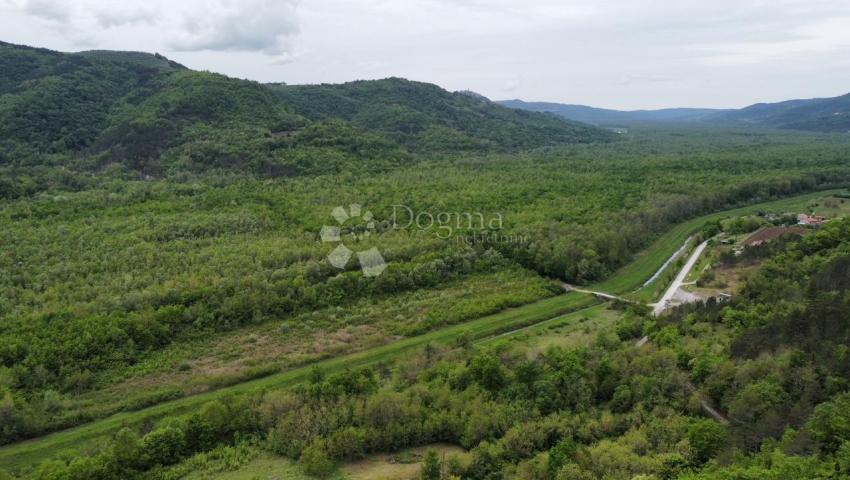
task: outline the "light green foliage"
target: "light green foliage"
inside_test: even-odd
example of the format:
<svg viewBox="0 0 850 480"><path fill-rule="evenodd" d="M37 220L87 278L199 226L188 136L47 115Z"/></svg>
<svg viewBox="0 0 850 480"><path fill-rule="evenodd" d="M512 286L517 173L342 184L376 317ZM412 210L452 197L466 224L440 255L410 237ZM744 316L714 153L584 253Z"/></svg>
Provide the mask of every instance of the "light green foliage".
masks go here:
<svg viewBox="0 0 850 480"><path fill-rule="evenodd" d="M306 448L302 453L299 461L308 475L323 478L329 476L333 471L335 467L333 462L328 455L324 443L320 440L316 440Z"/></svg>
<svg viewBox="0 0 850 480"><path fill-rule="evenodd" d="M421 480L441 480L441 464L437 452L430 448L426 453L424 457L420 476Z"/></svg>
<svg viewBox="0 0 850 480"><path fill-rule="evenodd" d="M832 401L819 405L813 413L808 426L814 438L823 445L828 450L833 451L850 439L850 395L845 394L837 397Z"/></svg>

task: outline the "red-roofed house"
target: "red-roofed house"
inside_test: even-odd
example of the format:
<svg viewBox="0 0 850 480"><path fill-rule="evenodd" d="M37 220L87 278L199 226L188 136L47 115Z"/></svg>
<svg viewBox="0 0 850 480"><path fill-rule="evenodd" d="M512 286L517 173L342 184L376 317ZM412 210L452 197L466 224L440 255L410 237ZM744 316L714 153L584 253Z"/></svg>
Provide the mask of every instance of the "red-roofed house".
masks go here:
<svg viewBox="0 0 850 480"><path fill-rule="evenodd" d="M798 224L803 225L816 226L820 226L824 223L826 219L824 217L812 215L802 214L798 214Z"/></svg>

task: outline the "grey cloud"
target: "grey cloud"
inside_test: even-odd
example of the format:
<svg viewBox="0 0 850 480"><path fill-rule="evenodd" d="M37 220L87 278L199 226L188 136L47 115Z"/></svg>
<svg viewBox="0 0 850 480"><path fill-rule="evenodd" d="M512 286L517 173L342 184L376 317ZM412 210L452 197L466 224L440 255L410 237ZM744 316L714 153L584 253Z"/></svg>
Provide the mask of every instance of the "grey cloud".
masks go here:
<svg viewBox="0 0 850 480"><path fill-rule="evenodd" d="M209 9L201 16L185 16L183 22L184 32L168 44L177 51L199 51L203 50L224 51L260 51L270 55L285 55L293 53L295 36L299 33L299 26L296 15L297 0L274 1L270 0L255 0L243 2L220 2Z"/></svg>
<svg viewBox="0 0 850 480"><path fill-rule="evenodd" d="M29 0L24 3L23 10L28 14L37 17L41 19L62 24L68 22L71 16L71 11L65 3L52 0Z"/></svg>
<svg viewBox="0 0 850 480"><path fill-rule="evenodd" d="M99 25L104 28L108 28L141 23L152 24L158 19L158 15L156 11L142 8L131 9L108 7L109 8L98 9L92 12Z"/></svg>

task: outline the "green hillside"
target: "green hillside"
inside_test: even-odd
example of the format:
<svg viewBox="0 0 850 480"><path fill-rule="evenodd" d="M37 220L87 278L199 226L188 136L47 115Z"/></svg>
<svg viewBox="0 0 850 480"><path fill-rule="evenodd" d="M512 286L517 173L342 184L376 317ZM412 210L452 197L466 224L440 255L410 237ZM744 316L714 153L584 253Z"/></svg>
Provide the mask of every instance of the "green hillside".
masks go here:
<svg viewBox="0 0 850 480"><path fill-rule="evenodd" d="M294 86L278 85L273 87L278 96L297 111L312 119L342 118L364 128L385 133L396 141L417 151L445 151L495 149L500 150L514 150L563 143L581 143L609 138L604 131L575 122L561 120L553 116L505 108L481 96L463 92L448 92L434 85L397 78L374 81L358 81L335 85L304 85Z"/></svg>
<svg viewBox="0 0 850 480"><path fill-rule="evenodd" d="M741 109L720 113L710 119L714 121L743 123L768 126L786 129L791 129L828 132L850 132L850 93L839 97L798 100L792 100L775 103L760 103Z"/></svg>
<svg viewBox="0 0 850 480"><path fill-rule="evenodd" d="M59 166L76 171L122 170L128 174L160 177L182 172L220 171L269 177L332 173L348 169L381 170L412 161L411 154L505 151L569 143L583 143L610 139L607 132L544 115L514 111L471 96L449 93L434 85L395 79L350 84L295 87L262 84L206 72L193 71L163 57L139 52L93 51L70 54L0 43L0 160L0 167L12 168L9 177L19 178L21 168ZM26 194L26 187L5 181L5 196Z"/></svg>
<svg viewBox="0 0 850 480"><path fill-rule="evenodd" d="M102 131L110 126L112 113L118 101L132 93L149 89L160 75L161 68L145 63L106 60L97 56L65 54L45 50L0 43L0 112L0 164L30 165L57 162L51 155L85 151L92 146Z"/></svg>

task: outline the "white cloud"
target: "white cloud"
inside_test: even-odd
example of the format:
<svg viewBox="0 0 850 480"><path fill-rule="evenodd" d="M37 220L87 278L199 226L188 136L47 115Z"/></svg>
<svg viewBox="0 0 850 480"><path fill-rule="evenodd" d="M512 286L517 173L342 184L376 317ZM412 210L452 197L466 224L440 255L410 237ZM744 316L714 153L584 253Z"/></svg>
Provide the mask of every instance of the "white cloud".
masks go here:
<svg viewBox="0 0 850 480"><path fill-rule="evenodd" d="M514 77L505 81L502 86L502 91L507 93L516 91L521 85L521 79L518 77Z"/></svg>

